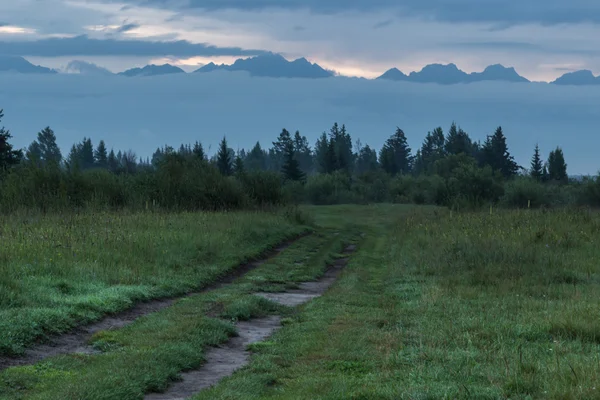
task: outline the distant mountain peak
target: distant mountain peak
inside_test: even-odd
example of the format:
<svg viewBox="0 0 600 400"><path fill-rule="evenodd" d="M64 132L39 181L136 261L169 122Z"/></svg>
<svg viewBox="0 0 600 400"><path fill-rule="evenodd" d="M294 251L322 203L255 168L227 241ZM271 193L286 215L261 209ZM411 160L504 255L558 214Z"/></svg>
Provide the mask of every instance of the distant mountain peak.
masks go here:
<svg viewBox="0 0 600 400"><path fill-rule="evenodd" d="M452 84L494 80L499 81L522 82L528 82L528 80L517 73L513 67L505 67L500 64L494 64L489 66L482 72L477 72L469 74L459 69L456 64L452 63L445 64L437 63L425 65L420 71L413 71L407 76L396 68L392 68L376 79L398 80L425 83Z"/></svg>
<svg viewBox="0 0 600 400"><path fill-rule="evenodd" d="M169 64L165 64L161 65L150 64L145 66L142 68L133 68L125 71L118 74L119 75L130 77L141 76L153 76L170 74L179 73L186 73L182 69Z"/></svg>
<svg viewBox="0 0 600 400"><path fill-rule="evenodd" d="M0 72L14 72L21 73L54 74L58 73L55 70L41 66L37 66L31 63L24 58L19 56L14 56L0 55Z"/></svg>
<svg viewBox="0 0 600 400"><path fill-rule="evenodd" d="M472 82L479 81L496 81L519 82L528 82L530 81L519 75L516 71L514 67L506 67L501 64L494 64L485 68L483 72L479 73L476 72L469 74Z"/></svg>
<svg viewBox="0 0 600 400"><path fill-rule="evenodd" d="M407 80L408 78L409 77L397 68L393 67L385 72L385 73L375 79L382 80Z"/></svg>
<svg viewBox="0 0 600 400"><path fill-rule="evenodd" d="M194 71L199 73L210 72L217 70L234 71L246 71L252 76L285 78L319 78L332 77L334 73L324 69L317 64L313 64L305 58L300 58L293 61L289 61L280 54L270 52L260 55L244 59L238 59L231 65L217 65L212 62Z"/></svg>
<svg viewBox="0 0 600 400"><path fill-rule="evenodd" d="M559 85L591 85L600 84L600 77L595 77L592 71L586 69L582 70L570 72L564 74L551 83Z"/></svg>

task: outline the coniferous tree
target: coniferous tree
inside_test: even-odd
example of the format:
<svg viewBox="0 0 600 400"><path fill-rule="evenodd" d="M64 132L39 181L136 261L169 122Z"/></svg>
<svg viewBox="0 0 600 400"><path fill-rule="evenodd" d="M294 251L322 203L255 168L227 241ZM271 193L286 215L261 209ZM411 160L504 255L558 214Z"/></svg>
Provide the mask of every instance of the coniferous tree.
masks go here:
<svg viewBox="0 0 600 400"><path fill-rule="evenodd" d="M415 166L414 164L415 173L419 174L432 172L434 168L435 162L445 156L445 151L444 147L445 143L445 137L442 128L438 127L431 132L428 132L420 150L417 151L417 155L415 157Z"/></svg>
<svg viewBox="0 0 600 400"><path fill-rule="evenodd" d="M121 154L121 165L123 169L124 172L129 174L133 174L136 172L137 168L137 156L133 150L129 150Z"/></svg>
<svg viewBox="0 0 600 400"><path fill-rule="evenodd" d="M297 181L303 181L305 178L305 173L301 170L299 162L296 160L294 148L293 143L289 143L287 146L284 157L284 163L282 167L282 174L286 180Z"/></svg>
<svg viewBox="0 0 600 400"><path fill-rule="evenodd" d="M195 143L192 151L194 155L198 158L202 160L204 160L206 159L206 155L204 151L204 149L201 143L197 141Z"/></svg>
<svg viewBox="0 0 600 400"><path fill-rule="evenodd" d="M531 162L530 176L534 179L538 181L542 181L544 177L544 166L541 158L538 144L536 144Z"/></svg>
<svg viewBox="0 0 600 400"><path fill-rule="evenodd" d="M293 139L295 155L299 163L301 170L307 173L311 172L313 169L313 155L308 140L305 136L301 136L300 132L296 131Z"/></svg>
<svg viewBox="0 0 600 400"><path fill-rule="evenodd" d="M33 150L39 149L39 161L45 165L53 165L58 166L62 160L62 154L56 142L56 137L53 131L50 127L47 127L38 133L37 144L31 144L30 149L33 145Z"/></svg>
<svg viewBox="0 0 600 400"><path fill-rule="evenodd" d="M561 148L557 147L556 149L550 152L548 159L548 179L552 181L556 181L565 182L568 180L567 169L567 165L565 161L563 152Z"/></svg>
<svg viewBox="0 0 600 400"><path fill-rule="evenodd" d="M333 143L334 153L335 157L334 170L340 170L349 173L353 170L354 159L352 149L352 141L351 137L347 132L344 124L340 129L337 123L335 123L330 132L330 139Z"/></svg>
<svg viewBox="0 0 600 400"><path fill-rule="evenodd" d="M335 164L335 153L332 142L328 139L327 135L324 131L317 141L315 145L315 156L316 168L319 173L329 173L333 172Z"/></svg>
<svg viewBox="0 0 600 400"><path fill-rule="evenodd" d="M378 167L377 154L375 150L371 149L369 145L365 145L364 147L360 146L358 148L358 154L356 160L356 164L355 169L358 175L368 172L376 170Z"/></svg>
<svg viewBox="0 0 600 400"><path fill-rule="evenodd" d="M81 165L82 169L89 169L94 167L95 160L94 159L94 150L92 142L90 138L84 138L82 142L81 141L80 151Z"/></svg>
<svg viewBox="0 0 600 400"><path fill-rule="evenodd" d="M239 177L244 175L245 171L245 169L243 159L240 154L238 154L235 159L233 168L234 172L235 175Z"/></svg>
<svg viewBox="0 0 600 400"><path fill-rule="evenodd" d="M0 127L0 173L6 170L19 163L23 157L22 151L18 150L14 150L12 145L8 142L12 137L9 130L5 129L5 127ZM4 116L2 108L0 110L0 123Z"/></svg>
<svg viewBox="0 0 600 400"><path fill-rule="evenodd" d="M69 171L74 172L79 172L82 168L81 145L82 144L73 144L69 153L66 159L66 164Z"/></svg>
<svg viewBox="0 0 600 400"><path fill-rule="evenodd" d="M232 157L227 142L226 137L223 137L218 150L216 163L219 170L223 175L228 176L232 175L233 169L232 161Z"/></svg>
<svg viewBox="0 0 600 400"><path fill-rule="evenodd" d="M467 155L474 156L474 145L468 134L460 128L457 128L456 124L453 121L447 135L444 149L447 154L456 155L463 153Z"/></svg>
<svg viewBox="0 0 600 400"><path fill-rule="evenodd" d="M411 150L408 145L406 137L403 131L399 128L397 128L396 133L387 140L381 150L379 159L382 167L386 172L392 175L403 174L409 173L411 170L413 162L413 158L411 155Z"/></svg>
<svg viewBox="0 0 600 400"><path fill-rule="evenodd" d="M117 157L115 154L113 149L111 149L107 159L107 166L110 171L114 173L117 173L119 169L119 162Z"/></svg>
<svg viewBox="0 0 600 400"><path fill-rule="evenodd" d="M262 148L258 141L255 145L247 155L245 161L245 167L249 170L257 171L258 170L267 170L267 159L268 155Z"/></svg>
<svg viewBox="0 0 600 400"><path fill-rule="evenodd" d="M506 142L506 138L503 133L501 127L498 127L493 135L487 137L486 141L481 150L482 158L482 163L491 167L493 171L498 171L506 178L510 178L516 175L519 168L514 159L510 154Z"/></svg>
<svg viewBox="0 0 600 400"><path fill-rule="evenodd" d="M38 166L42 166L42 159L41 148L38 142L37 141L33 141L29 146L27 149L25 158L30 162L34 163Z"/></svg>
<svg viewBox="0 0 600 400"><path fill-rule="evenodd" d="M108 154L106 146L104 140L100 140L100 141L94 153L94 162L97 167L105 169L108 168Z"/></svg>
<svg viewBox="0 0 600 400"><path fill-rule="evenodd" d="M279 135L276 141L272 143L273 145L271 159L272 169L279 171L284 163L285 155L288 145L293 144L293 140L289 131L284 128Z"/></svg>

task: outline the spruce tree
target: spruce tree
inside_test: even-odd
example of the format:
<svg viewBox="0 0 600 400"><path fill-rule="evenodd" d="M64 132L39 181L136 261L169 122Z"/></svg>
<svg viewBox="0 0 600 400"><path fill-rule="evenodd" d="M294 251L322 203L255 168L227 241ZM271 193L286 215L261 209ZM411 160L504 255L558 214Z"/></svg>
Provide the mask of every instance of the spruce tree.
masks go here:
<svg viewBox="0 0 600 400"><path fill-rule="evenodd" d="M69 153L66 159L66 164L69 171L74 172L79 172L82 168L81 144L73 144Z"/></svg>
<svg viewBox="0 0 600 400"><path fill-rule="evenodd" d="M548 179L554 181L566 182L568 180L567 169L567 165L565 161L563 152L561 148L557 147L556 149L551 152L548 158Z"/></svg>
<svg viewBox="0 0 600 400"><path fill-rule="evenodd" d="M296 131L293 139L294 149L295 154L301 169L306 173L310 173L313 169L313 155L308 140L305 136L301 136L300 132Z"/></svg>
<svg viewBox="0 0 600 400"><path fill-rule="evenodd" d="M317 141L315 145L315 158L316 168L319 173L332 173L332 168L334 156L330 151L330 142L325 132L323 132Z"/></svg>
<svg viewBox="0 0 600 400"><path fill-rule="evenodd" d="M233 170L231 153L230 153L227 142L226 137L224 137L220 143L219 148L217 155L217 167L222 174L226 176L232 175Z"/></svg>
<svg viewBox="0 0 600 400"><path fill-rule="evenodd" d="M117 173L119 169L119 161L116 155L115 154L113 149L111 149L107 159L107 165L109 170L114 173Z"/></svg>
<svg viewBox="0 0 600 400"><path fill-rule="evenodd" d="M19 163L23 157L22 151L18 150L14 150L12 145L8 142L12 137L9 131L4 127L0 127L0 173L6 170ZM2 108L0 110L0 123L4 116Z"/></svg>
<svg viewBox="0 0 600 400"><path fill-rule="evenodd" d="M268 154L263 150L258 140L255 145L247 155L245 161L244 159L245 167L249 170L254 170L252 171L261 170L267 170L267 158Z"/></svg>
<svg viewBox="0 0 600 400"><path fill-rule="evenodd" d="M97 167L105 169L108 168L108 155L106 146L104 140L101 140L98 145L97 148L94 153L94 162Z"/></svg>
<svg viewBox="0 0 600 400"><path fill-rule="evenodd" d="M396 133L387 140L381 150L379 159L382 167L386 172L392 175L403 174L409 173L411 170L413 162L413 158L411 154L411 150L408 145L406 137L403 131L399 128L397 128Z"/></svg>
<svg viewBox="0 0 600 400"><path fill-rule="evenodd" d="M457 155L463 153L467 155L474 156L474 151L473 142L467 133L460 128L457 128L456 124L453 121L446 137L446 141L444 145L444 149L447 154L452 155Z"/></svg>
<svg viewBox="0 0 600 400"><path fill-rule="evenodd" d="M305 175L301 169L299 163L296 159L293 144L289 143L285 151L284 158L284 163L282 167L282 171L283 175L286 180L297 181L304 181Z"/></svg>
<svg viewBox="0 0 600 400"><path fill-rule="evenodd" d="M198 158L202 160L204 160L206 159L206 155L203 148L202 144L200 142L196 141L195 143L192 151L194 155Z"/></svg>
<svg viewBox="0 0 600 400"><path fill-rule="evenodd" d="M33 141L29 146L27 149L25 158L26 157L27 161L34 163L38 166L42 166L42 159L41 148L38 142L37 141Z"/></svg>
<svg viewBox="0 0 600 400"><path fill-rule="evenodd" d="M365 145L364 147L359 147L356 163L355 169L358 174L362 174L368 172L376 170L378 167L377 154L375 150L371 149L369 145Z"/></svg>
<svg viewBox="0 0 600 400"><path fill-rule="evenodd" d="M493 135L488 136L481 150L482 160L481 159L483 165L489 165L493 171L498 171L506 178L510 178L517 174L519 168L514 159L510 154L506 142L506 138L503 133L502 128L498 127Z"/></svg>
<svg viewBox="0 0 600 400"><path fill-rule="evenodd" d="M289 144L293 144L293 140L289 131L284 128L279 135L276 141L272 143L273 145L273 152L271 161L273 165L273 170L280 170L284 162L286 150Z"/></svg>
<svg viewBox="0 0 600 400"><path fill-rule="evenodd" d="M95 162L94 155L94 150L92 142L90 138L84 138L81 144L80 150L81 164L82 169L86 170L94 167Z"/></svg>
<svg viewBox="0 0 600 400"><path fill-rule="evenodd" d="M240 177L244 175L245 171L244 163L242 158L240 154L238 154L235 159L233 168L236 176Z"/></svg>
<svg viewBox="0 0 600 400"><path fill-rule="evenodd" d="M531 162L530 176L534 179L538 181L542 181L544 176L544 166L540 154L539 146L540 145L536 144Z"/></svg>

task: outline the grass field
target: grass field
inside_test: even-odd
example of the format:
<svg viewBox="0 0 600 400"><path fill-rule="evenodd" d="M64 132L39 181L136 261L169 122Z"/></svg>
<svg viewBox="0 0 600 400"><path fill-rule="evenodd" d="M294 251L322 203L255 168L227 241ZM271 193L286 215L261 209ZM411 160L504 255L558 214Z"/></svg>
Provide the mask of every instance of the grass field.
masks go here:
<svg viewBox="0 0 600 400"><path fill-rule="evenodd" d="M491 216L487 213L451 215L445 210L381 206L368 208L343 207L317 209L319 223L336 223L355 214L359 222L364 223L367 236L339 282L327 295L313 301L266 344L257 347L253 363L213 389L199 394L195 399L317 398L322 399L417 399L464 398L487 399L510 398L591 399L600 397L600 308L598 300L600 278L599 215L585 212L549 212L501 211Z"/></svg>
<svg viewBox="0 0 600 400"><path fill-rule="evenodd" d="M234 332L230 321L275 313L286 316L285 326L266 342L251 347L255 353L252 363L212 389L199 393L194 399L313 399L438 399L442 398L511 399L600 399L600 262L600 214L584 211L504 211L458 214L437 208L380 205L364 206L306 207L306 211L314 216L318 233L300 240L276 258L228 286L211 293L194 296L118 330L99 333L92 341L103 354L54 357L34 366L12 368L0 373L0 399L142 399L145 392L163 389L180 371L201 365L204 346L224 342ZM365 234L340 279L324 296L310 302L295 312L250 294L256 290L277 291L301 281L317 277L346 242L361 233ZM249 224L232 228L238 235L237 247L218 247L209 265L218 265L222 252L229 251L227 263L243 257L245 249L238 244L250 240L244 229L273 229L273 242L302 228L280 217L276 222L245 215ZM160 271L173 258L147 254L139 256L147 265L124 275L126 284L152 285ZM187 241L171 237L162 244L174 253L204 254ZM188 262L182 272L160 290L178 290L198 272ZM195 215L165 216L185 232L194 222ZM12 269L17 271L29 252L12 250ZM217 226L230 226L232 215L205 215ZM122 256L133 267L138 259L123 250ZM19 244L23 229L13 230L13 242ZM88 246L88 265L93 267L94 247ZM59 279L50 271L38 281ZM164 230L157 221L153 230L159 237ZM59 303L69 297L55 291ZM10 296L1 305L10 312ZM36 300L38 307L49 298L41 296ZM133 232L138 224L131 219L129 229ZM252 250L257 253L262 244L255 242ZM115 284L106 276L103 285ZM10 224L3 223L5 235ZM116 239L111 246L120 248Z"/></svg>
<svg viewBox="0 0 600 400"><path fill-rule="evenodd" d="M25 346L49 333L63 332L76 325L95 320L107 313L123 310L136 301L184 293L207 284L241 262L259 255L267 249L306 230L307 227L283 215L260 213L232 212L234 213L128 214L107 213L57 216L0 216L0 355L20 354Z"/></svg>

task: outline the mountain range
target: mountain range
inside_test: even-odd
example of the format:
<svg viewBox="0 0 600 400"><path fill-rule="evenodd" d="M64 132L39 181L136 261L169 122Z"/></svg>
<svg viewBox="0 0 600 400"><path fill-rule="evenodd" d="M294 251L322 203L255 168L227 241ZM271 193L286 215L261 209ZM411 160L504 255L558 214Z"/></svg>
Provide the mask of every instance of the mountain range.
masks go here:
<svg viewBox="0 0 600 400"><path fill-rule="evenodd" d="M467 73L459 69L456 65L451 63L446 65L440 64L432 64L425 66L420 72L411 72L408 76L396 68L392 68L376 79L385 80L404 81L424 83L453 84L486 81L526 82L530 81L521 76L511 67L507 68L499 64L489 66L482 72Z"/></svg>
<svg viewBox="0 0 600 400"><path fill-rule="evenodd" d="M336 73L311 62L304 58L289 61L279 54L269 53L246 59L238 59L232 65L210 63L198 69L192 73L209 73L215 71L247 71L251 76L281 78L324 78L335 77ZM443 85L489 81L518 82L530 82L525 78L519 75L513 67L505 67L499 64L490 65L481 72L467 73L461 70L454 64L429 64L419 71L412 72L407 75L396 68L391 68L375 80L400 81L443 84ZM60 71L32 64L23 57L7 56L0 55L0 72L35 73L39 74L76 73L90 75L115 75L108 70L91 63L75 60L69 63L65 68ZM126 77L142 77L186 73L183 69L169 64L159 65L152 64L139 68L134 68L115 74ZM596 78L590 70L581 70L566 73L551 83L558 85L593 85L600 84L600 76Z"/></svg>

